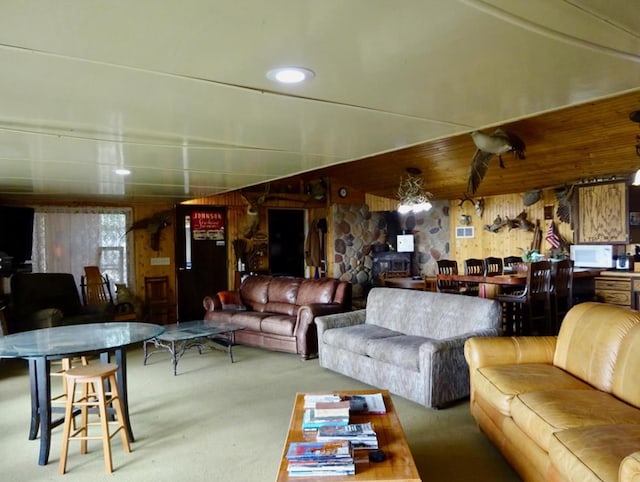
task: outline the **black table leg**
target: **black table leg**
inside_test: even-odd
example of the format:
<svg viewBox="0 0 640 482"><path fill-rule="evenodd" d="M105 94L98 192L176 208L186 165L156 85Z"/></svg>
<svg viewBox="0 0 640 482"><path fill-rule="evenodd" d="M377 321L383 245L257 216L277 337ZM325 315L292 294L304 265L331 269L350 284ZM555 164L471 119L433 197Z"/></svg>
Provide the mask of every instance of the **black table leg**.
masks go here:
<svg viewBox="0 0 640 482"><path fill-rule="evenodd" d="M51 440L51 404L50 367L50 362L44 357L38 357L34 359L37 395L37 405L40 421L40 442L39 465L46 465L49 457Z"/></svg>
<svg viewBox="0 0 640 482"><path fill-rule="evenodd" d="M31 440L35 440L39 431L40 417L38 407L38 392L37 383L36 364L35 359L29 359L28 361L30 385L31 407L31 421L28 439Z"/></svg>
<svg viewBox="0 0 640 482"><path fill-rule="evenodd" d="M127 381L126 358L126 347L120 347L115 349L116 364L118 364L117 381L119 394L121 401L124 422L127 429L130 443L135 441L131 426L128 407Z"/></svg>

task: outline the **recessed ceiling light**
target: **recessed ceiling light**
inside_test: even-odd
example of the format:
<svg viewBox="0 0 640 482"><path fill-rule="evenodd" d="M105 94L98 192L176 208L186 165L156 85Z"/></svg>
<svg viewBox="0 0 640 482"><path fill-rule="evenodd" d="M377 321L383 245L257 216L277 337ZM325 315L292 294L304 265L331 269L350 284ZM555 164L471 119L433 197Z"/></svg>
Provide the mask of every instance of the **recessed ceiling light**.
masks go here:
<svg viewBox="0 0 640 482"><path fill-rule="evenodd" d="M297 67L284 67L273 69L267 72L267 78L274 81L291 84L295 83L299 83L314 77L315 73L309 69Z"/></svg>
<svg viewBox="0 0 640 482"><path fill-rule="evenodd" d="M130 175L131 173L132 172L128 169L124 168L119 168L114 170L115 174L123 176Z"/></svg>

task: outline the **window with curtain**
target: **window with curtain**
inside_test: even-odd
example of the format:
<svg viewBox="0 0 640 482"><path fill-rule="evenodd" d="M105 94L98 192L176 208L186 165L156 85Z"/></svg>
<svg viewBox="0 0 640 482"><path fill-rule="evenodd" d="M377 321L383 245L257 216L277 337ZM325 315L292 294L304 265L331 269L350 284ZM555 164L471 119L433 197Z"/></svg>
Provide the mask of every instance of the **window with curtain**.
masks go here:
<svg viewBox="0 0 640 482"><path fill-rule="evenodd" d="M32 272L57 272L72 273L79 285L85 266L99 266L101 273L107 275L113 283L125 283L131 286L129 268L126 229L131 225L132 213L131 208L35 206Z"/></svg>

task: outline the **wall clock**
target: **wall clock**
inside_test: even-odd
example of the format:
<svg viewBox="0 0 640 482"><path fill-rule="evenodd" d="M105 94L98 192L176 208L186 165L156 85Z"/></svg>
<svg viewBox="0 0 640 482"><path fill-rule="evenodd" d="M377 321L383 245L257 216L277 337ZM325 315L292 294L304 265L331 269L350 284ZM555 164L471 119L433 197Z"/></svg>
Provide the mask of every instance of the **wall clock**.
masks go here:
<svg viewBox="0 0 640 482"><path fill-rule="evenodd" d="M338 194L340 198L345 198L348 194L347 188L345 187L340 187L338 190Z"/></svg>

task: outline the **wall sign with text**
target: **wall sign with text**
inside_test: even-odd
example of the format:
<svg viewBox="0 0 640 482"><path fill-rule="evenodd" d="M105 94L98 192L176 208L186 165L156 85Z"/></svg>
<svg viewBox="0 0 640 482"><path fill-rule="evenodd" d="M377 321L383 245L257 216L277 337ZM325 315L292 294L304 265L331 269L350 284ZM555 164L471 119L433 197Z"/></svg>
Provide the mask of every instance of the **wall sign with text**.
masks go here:
<svg viewBox="0 0 640 482"><path fill-rule="evenodd" d="M191 228L193 240L207 240L224 241L224 218L223 214L218 212L198 211L194 211L191 215Z"/></svg>

